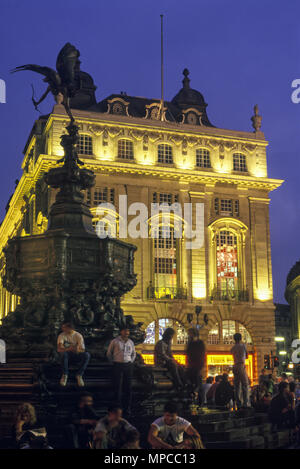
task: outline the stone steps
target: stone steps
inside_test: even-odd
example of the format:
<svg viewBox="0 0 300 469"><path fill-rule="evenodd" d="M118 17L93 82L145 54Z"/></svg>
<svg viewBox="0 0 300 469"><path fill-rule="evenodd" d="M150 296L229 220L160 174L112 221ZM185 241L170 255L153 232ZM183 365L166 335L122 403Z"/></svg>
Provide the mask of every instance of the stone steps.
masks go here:
<svg viewBox="0 0 300 469"><path fill-rule="evenodd" d="M266 414L255 414L253 409L246 409L238 412L220 412L211 410L193 418L192 423L199 432L207 449L258 449L262 448L271 449L287 447L289 443L289 430L279 432L271 433L271 427Z"/></svg>

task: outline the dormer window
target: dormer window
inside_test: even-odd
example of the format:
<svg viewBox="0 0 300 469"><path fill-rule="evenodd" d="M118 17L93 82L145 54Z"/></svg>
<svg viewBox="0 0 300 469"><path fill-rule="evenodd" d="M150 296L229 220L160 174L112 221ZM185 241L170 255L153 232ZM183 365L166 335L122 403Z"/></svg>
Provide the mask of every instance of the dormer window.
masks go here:
<svg viewBox="0 0 300 469"><path fill-rule="evenodd" d="M124 159L128 159L132 160L134 157L134 155L133 142L129 140L125 139L120 139L118 142L118 158Z"/></svg>
<svg viewBox="0 0 300 469"><path fill-rule="evenodd" d="M82 155L93 155L93 150L92 137L88 136L90 135L83 134L79 136L78 149L78 153Z"/></svg>
<svg viewBox="0 0 300 469"><path fill-rule="evenodd" d="M240 153L236 153L234 154L233 155L233 170L236 171L243 172L247 172L246 157L244 154Z"/></svg>
<svg viewBox="0 0 300 469"><path fill-rule="evenodd" d="M204 148L198 148L200 149L196 149L196 167L203 168L211 168L210 155L210 151Z"/></svg>
<svg viewBox="0 0 300 469"><path fill-rule="evenodd" d="M173 164L173 155L172 146L165 144L159 144L158 147L158 163L169 164Z"/></svg>
<svg viewBox="0 0 300 469"><path fill-rule="evenodd" d="M128 108L129 102L128 102L124 99L120 97L117 97L107 101L108 109L107 111L109 114L126 115L128 116Z"/></svg>

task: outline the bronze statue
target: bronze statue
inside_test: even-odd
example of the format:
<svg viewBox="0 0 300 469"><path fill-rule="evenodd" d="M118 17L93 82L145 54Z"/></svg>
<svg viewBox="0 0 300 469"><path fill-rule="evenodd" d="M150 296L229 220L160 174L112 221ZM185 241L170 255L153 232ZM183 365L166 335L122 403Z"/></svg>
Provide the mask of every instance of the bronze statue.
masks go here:
<svg viewBox="0 0 300 469"><path fill-rule="evenodd" d="M19 66L12 70L11 73L27 70L45 75L44 82L48 83L48 88L39 100L36 102L32 96L33 104L37 110L39 105L51 91L57 103L62 104L71 120L71 126L74 122L74 119L72 115L69 102L70 98L74 97L80 86L79 74L80 64L79 58L80 53L74 46L69 43L66 43L57 56L56 67L57 71L49 67L30 64Z"/></svg>

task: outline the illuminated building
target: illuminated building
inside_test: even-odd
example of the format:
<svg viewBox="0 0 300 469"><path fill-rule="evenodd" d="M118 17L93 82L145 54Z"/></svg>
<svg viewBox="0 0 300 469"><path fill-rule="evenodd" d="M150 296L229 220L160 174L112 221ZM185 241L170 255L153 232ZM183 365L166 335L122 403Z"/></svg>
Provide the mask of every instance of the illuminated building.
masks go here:
<svg viewBox="0 0 300 469"><path fill-rule="evenodd" d="M248 345L250 356L248 366L251 377L257 377L257 370L263 366L263 357L274 348L275 329L269 227L269 193L280 186L283 181L267 178L266 152L267 142L255 120L261 118L256 113L253 119L255 132L220 129L211 124L206 113L206 104L201 93L191 88L187 70L184 70L183 88L171 101L161 104L159 100L128 96L124 93L112 95L96 104L93 80L88 74L81 72L82 90L71 104L80 132L79 155L88 169L92 169L96 175L96 186L86 193L86 202L91 208L96 226L99 217L95 210L101 202L113 203L116 208L117 237L122 221L119 215L119 196L126 195L129 203L142 202L150 209L151 203L204 204L204 244L194 249L186 249L187 237L177 238L174 234L176 217L173 213L167 227L160 215L156 221L148 217L147 228L149 234L157 229L157 237L125 239L138 247L135 259L135 270L139 276L136 287L121 300L124 311L143 323L147 333L146 343L140 348L144 355L153 353L153 344L160 336L165 327L172 326L176 331L174 350L181 361L185 345L187 328L195 323L195 306L201 306L200 323L205 312L208 316L208 324L201 329L201 336L207 345L207 373L214 374L229 370L232 362L230 351L233 333L240 331ZM22 176L9 203L6 215L0 228L1 251L10 237L41 233L46 229L48 212L55 195L43 182L43 174L62 157L60 137L68 121L62 105L55 105L51 114L37 120L26 144ZM14 309L17 300L2 287L0 300L2 316ZM169 230L170 238L164 238L163 233ZM134 219L134 215L128 214L128 223ZM5 269L3 254L0 269Z"/></svg>

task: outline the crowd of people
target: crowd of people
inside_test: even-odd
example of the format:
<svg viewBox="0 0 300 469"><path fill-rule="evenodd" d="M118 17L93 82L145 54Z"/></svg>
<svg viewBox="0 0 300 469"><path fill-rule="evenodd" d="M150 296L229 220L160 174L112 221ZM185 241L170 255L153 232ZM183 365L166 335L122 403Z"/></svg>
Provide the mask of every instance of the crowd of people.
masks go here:
<svg viewBox="0 0 300 469"><path fill-rule="evenodd" d="M166 369L173 383L175 393L179 402L181 396L188 396L192 402L200 407L210 406L237 411L243 408L253 408L257 411L267 412L274 430L288 428L292 430L299 445L300 409L300 382L283 373L277 380L263 368L257 386L252 386L246 372L245 361L249 355L239 332L234 335L235 343L231 350L234 359L233 377L225 373L214 377L208 376L203 383L202 374L205 362L205 347L203 341L199 339L199 332L197 328L191 328L188 332L188 341L186 349L187 363L186 368L177 363L172 352L172 342L175 332L172 328L167 328L155 346L155 365ZM93 395L87 392L80 392L78 401L63 429L65 446L69 448L114 449L140 449L140 432L131 422L131 409L133 364L136 358L135 346L130 337L130 331L124 326L119 336L112 340L107 349L107 358L112 364L113 403L108 407L106 416L100 418L94 408ZM152 422L150 426L146 445L152 449L189 448L200 449L204 448L200 435L190 422L179 415L177 405L174 401L170 401L165 406L163 415ZM60 384L64 388L68 382L70 362L76 361L78 369L76 376L78 388L84 388L84 374L91 357L86 350L82 335L76 331L71 323L65 322L62 326L62 331L57 340L57 350L61 357L62 369ZM37 419L34 407L29 403L24 403L18 407L12 434L13 446L17 448L50 448L47 439L47 432L43 424Z"/></svg>

